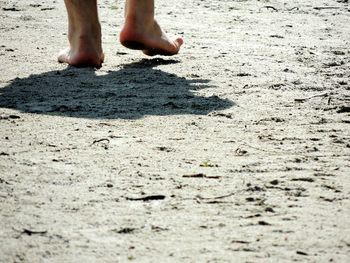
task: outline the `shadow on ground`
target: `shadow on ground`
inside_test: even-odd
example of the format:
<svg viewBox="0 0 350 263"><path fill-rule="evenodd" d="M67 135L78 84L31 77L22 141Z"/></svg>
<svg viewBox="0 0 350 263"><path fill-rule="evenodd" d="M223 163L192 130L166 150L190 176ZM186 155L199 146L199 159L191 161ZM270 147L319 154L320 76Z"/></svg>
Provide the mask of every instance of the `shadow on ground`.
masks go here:
<svg viewBox="0 0 350 263"><path fill-rule="evenodd" d="M121 69L109 72L104 75L98 75L91 69L84 69L68 68L64 70L47 72L21 79L15 79L8 85L0 90L0 107L15 109L25 112L41 114L86 118L127 119L136 119L148 115L159 115L164 116L168 115L183 114L205 115L212 111L225 109L234 106L233 102L215 96L203 97L195 95L192 91L210 87L209 80L196 78L188 79L164 72L154 68L160 65L178 63L176 60L165 60L159 59L145 59L134 63L123 65Z"/></svg>

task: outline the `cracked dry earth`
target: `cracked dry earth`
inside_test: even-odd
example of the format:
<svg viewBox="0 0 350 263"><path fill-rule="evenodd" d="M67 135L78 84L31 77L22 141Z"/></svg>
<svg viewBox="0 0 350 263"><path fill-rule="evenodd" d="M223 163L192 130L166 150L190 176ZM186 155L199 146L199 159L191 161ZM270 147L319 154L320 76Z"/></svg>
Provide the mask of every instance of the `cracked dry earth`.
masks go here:
<svg viewBox="0 0 350 263"><path fill-rule="evenodd" d="M149 58L136 51L127 50L118 43L118 36L122 23L123 1L99 1L106 61L100 70L70 68L56 62L56 53L66 45L66 16L63 1L10 1L0 1L0 128L0 262L350 262L350 205L349 201L350 149L350 95L349 91L350 77L350 9L348 1L322 0L301 1L261 0L220 1L206 0L156 1L158 21L171 34L184 36L185 44L178 56Z"/></svg>

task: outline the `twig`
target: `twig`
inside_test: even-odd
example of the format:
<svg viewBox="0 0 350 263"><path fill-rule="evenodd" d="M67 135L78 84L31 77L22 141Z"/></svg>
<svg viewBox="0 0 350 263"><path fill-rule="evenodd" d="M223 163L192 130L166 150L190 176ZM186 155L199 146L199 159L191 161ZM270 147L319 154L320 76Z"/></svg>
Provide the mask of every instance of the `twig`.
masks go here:
<svg viewBox="0 0 350 263"><path fill-rule="evenodd" d="M220 176L209 176L205 174L201 173L197 173L199 174L194 174L184 175L181 177L186 178L200 178L215 179L219 179L222 177Z"/></svg>
<svg viewBox="0 0 350 263"><path fill-rule="evenodd" d="M93 145L100 142L105 141L107 141L109 144L110 140L107 138L101 138L103 139L94 140L92 144L90 145Z"/></svg>
<svg viewBox="0 0 350 263"><path fill-rule="evenodd" d="M117 125L105 122L102 122L97 125L104 126L117 126Z"/></svg>
<svg viewBox="0 0 350 263"><path fill-rule="evenodd" d="M310 99L318 97L326 97L330 94L326 93L321 94L315 95L305 98L299 98L293 100L296 102L304 102Z"/></svg>
<svg viewBox="0 0 350 263"><path fill-rule="evenodd" d="M263 149L256 147L253 146L245 142L242 142L242 145L249 147L253 149L269 153L271 154L272 153L277 154L281 154L282 152L283 151L268 150Z"/></svg>
<svg viewBox="0 0 350 263"><path fill-rule="evenodd" d="M203 197L199 195L196 196L196 198L203 200L217 199L221 199L229 197L234 195L237 193L231 193L229 194L220 196L212 197Z"/></svg>
<svg viewBox="0 0 350 263"><path fill-rule="evenodd" d="M33 235L37 234L38 235L43 235L47 233L49 231L45 230L40 231L36 230L33 230L25 228L24 228L21 230L19 230L13 227L13 231L14 230L20 233L20 235L25 234L30 236Z"/></svg>
<svg viewBox="0 0 350 263"><path fill-rule="evenodd" d="M271 9L277 12L280 11L278 9L272 6L268 5L269 6L264 6L261 8L260 9L264 8L269 9Z"/></svg>
<svg viewBox="0 0 350 263"><path fill-rule="evenodd" d="M124 170L125 172L126 168L121 169L118 173L119 176Z"/></svg>
<svg viewBox="0 0 350 263"><path fill-rule="evenodd" d="M287 9L287 11L299 10L299 7L292 7L294 8Z"/></svg>
<svg viewBox="0 0 350 263"><path fill-rule="evenodd" d="M165 196L163 195L150 195L152 196L138 197L139 198L126 197L126 200L133 201L144 201L144 202L156 200L164 200L165 198Z"/></svg>
<svg viewBox="0 0 350 263"><path fill-rule="evenodd" d="M322 6L318 7L314 7L313 9L318 10L333 9L339 9L339 7L329 6Z"/></svg>

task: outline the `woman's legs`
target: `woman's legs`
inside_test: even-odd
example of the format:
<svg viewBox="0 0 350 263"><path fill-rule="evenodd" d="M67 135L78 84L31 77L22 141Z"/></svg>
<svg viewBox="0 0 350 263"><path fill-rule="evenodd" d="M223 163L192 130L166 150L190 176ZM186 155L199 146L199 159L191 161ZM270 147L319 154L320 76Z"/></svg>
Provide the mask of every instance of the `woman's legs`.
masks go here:
<svg viewBox="0 0 350 263"><path fill-rule="evenodd" d="M65 0L65 3L68 15L68 39L70 44L69 48L61 52L58 58L59 62L66 63L75 66L90 66L99 67L103 64L104 56L101 45L101 27L98 17L97 0ZM126 0L125 13L125 22L122 30L120 34L120 40L123 45L129 48L141 50L148 55L172 55L177 54L183 42L182 38L178 38L174 40L170 40L158 24L154 17L154 0Z"/></svg>
<svg viewBox="0 0 350 263"><path fill-rule="evenodd" d="M68 49L61 51L61 52L58 58L59 62L67 63L74 66L91 66L100 67L103 61L104 57L101 45L101 26L98 18L97 5L97 0L65 0L65 3L68 15L68 38L70 45Z"/></svg>
<svg viewBox="0 0 350 263"><path fill-rule="evenodd" d="M157 22L154 17L154 0L127 0L125 8L125 22L122 30L120 34L120 42L125 46L129 48L143 50L144 53L148 55L172 55L177 54L183 42L182 38L178 38L174 40L170 40L166 35Z"/></svg>

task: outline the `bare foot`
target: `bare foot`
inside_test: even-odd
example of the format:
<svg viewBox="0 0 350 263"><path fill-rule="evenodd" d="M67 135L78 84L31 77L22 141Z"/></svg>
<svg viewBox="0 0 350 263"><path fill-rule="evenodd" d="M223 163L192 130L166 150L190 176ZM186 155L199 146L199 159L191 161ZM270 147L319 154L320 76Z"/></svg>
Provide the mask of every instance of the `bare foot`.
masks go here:
<svg viewBox="0 0 350 263"><path fill-rule="evenodd" d="M142 50L144 54L151 56L158 55L165 55L169 56L174 55L178 53L183 42L183 38L178 38L174 40L170 40L166 35L157 22L154 20L147 25L141 23L137 24L130 19L126 19L124 26L120 34L120 40L121 44L130 49Z"/></svg>
<svg viewBox="0 0 350 263"><path fill-rule="evenodd" d="M70 46L68 49L61 51L58 57L58 61L62 63L67 63L70 65L78 67L95 67L100 68L104 60L104 56L101 44L101 26L98 17L97 0L65 0L65 3L68 15L68 38Z"/></svg>
<svg viewBox="0 0 350 263"><path fill-rule="evenodd" d="M73 66L78 67L93 67L100 68L104 60L104 55L100 46L95 43L91 43L91 39L87 39L79 38L79 41L71 41L71 47L61 51L58 57L58 61L61 63L66 63Z"/></svg>

